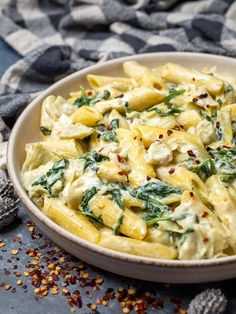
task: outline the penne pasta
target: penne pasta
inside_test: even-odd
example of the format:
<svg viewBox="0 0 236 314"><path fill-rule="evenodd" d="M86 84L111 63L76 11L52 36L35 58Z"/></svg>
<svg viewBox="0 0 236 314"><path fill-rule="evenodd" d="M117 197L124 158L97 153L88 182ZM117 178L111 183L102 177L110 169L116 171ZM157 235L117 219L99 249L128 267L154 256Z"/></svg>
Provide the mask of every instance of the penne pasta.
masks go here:
<svg viewBox="0 0 236 314"><path fill-rule="evenodd" d="M96 243L99 241L100 236L99 232L88 219L77 211L71 209L63 204L63 202L57 199L45 198L44 203L43 211L48 217L61 226L67 230L80 237L91 242Z"/></svg>

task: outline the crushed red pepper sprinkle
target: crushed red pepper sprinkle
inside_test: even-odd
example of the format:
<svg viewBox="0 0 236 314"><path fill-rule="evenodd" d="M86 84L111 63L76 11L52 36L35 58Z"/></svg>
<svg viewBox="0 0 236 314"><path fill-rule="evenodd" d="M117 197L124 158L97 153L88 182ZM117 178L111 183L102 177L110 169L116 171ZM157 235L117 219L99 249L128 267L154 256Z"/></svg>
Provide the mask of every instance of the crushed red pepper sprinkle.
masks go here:
<svg viewBox="0 0 236 314"><path fill-rule="evenodd" d="M168 172L170 175L174 173L175 172L175 168L172 168L168 170Z"/></svg>
<svg viewBox="0 0 236 314"><path fill-rule="evenodd" d="M203 218L207 217L209 214L208 212L204 211L202 215Z"/></svg>
<svg viewBox="0 0 236 314"><path fill-rule="evenodd" d="M92 279L87 266L87 265L56 246L51 242L45 240L39 247L24 248L20 237L14 237L11 242L20 244L20 247L10 251L12 256L6 262L11 264L11 269L20 269L13 273L16 277L16 287L13 287L9 284L5 282L0 283L0 287L13 293L18 289L22 288L26 294L30 286L34 292L36 300L47 297L48 295L52 296L61 295L66 299L70 307L70 312L75 312L76 308L81 309L84 305L92 311L91 313L102 313L102 307L111 306L112 300L116 300L124 313L135 312L139 314L146 314L148 309L159 310L164 309L164 301L149 291L145 291L141 288L131 287L127 288L121 287L117 289L109 288L103 289L104 278L99 275ZM27 227L33 240L40 240L43 236L36 232L35 225L31 222L27 222ZM181 301L177 302L175 298L169 300L174 306L173 311L179 310L175 313L186 314L186 310L181 307ZM87 304L83 304L82 296L80 289L86 289L85 294L88 300L92 300ZM28 257L26 264L22 267L20 256L25 253ZM4 269L4 273L7 275L11 273L8 269ZM15 250L17 254L11 253ZM168 288L169 284L164 286ZM22 279L18 279L23 275Z"/></svg>

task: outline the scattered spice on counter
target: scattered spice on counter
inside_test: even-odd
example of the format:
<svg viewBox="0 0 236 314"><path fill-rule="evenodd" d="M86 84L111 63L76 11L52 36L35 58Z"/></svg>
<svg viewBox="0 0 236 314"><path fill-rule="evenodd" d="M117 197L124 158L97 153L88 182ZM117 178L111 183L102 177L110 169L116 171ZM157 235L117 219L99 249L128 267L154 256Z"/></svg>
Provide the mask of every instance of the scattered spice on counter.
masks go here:
<svg viewBox="0 0 236 314"><path fill-rule="evenodd" d="M22 288L26 294L29 291L34 292L36 300L45 299L48 295L56 297L60 296L65 298L70 308L70 312L73 313L78 309L87 308L93 313L102 313L102 307L111 307L114 302L119 304L121 311L126 314L131 313L146 314L149 308L157 311L165 308L164 300L156 296L151 291L145 291L141 288L131 286L127 288L123 287L116 289L106 287L106 283L101 275L93 276L89 272L89 267L84 263L63 250L50 241L43 239L41 234L37 233L35 225L28 220L27 227L32 239L36 242L37 246L33 247L25 247L21 237L14 237L11 242L16 246L13 249L4 245L4 251L9 253L10 257L6 261L12 269L17 270L12 273L16 278L16 288L5 282L0 283L0 287L13 293L18 289ZM173 305L173 313L186 314L185 310L181 305L181 301L175 298L171 298L168 303ZM91 301L86 304L84 304L81 292L85 292L86 299ZM3 269L6 275L11 273L8 269ZM2 247L0 252L4 252ZM24 264L20 261L24 259ZM3 243L0 239L0 245Z"/></svg>

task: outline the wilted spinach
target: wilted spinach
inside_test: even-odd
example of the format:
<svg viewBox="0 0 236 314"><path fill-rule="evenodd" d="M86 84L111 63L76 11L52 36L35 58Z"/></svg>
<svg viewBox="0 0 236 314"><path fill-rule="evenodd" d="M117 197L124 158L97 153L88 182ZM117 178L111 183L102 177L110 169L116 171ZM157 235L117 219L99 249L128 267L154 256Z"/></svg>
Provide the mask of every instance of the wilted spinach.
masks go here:
<svg viewBox="0 0 236 314"><path fill-rule="evenodd" d="M53 196L52 193L52 188L55 183L59 180L62 180L64 176L64 171L68 164L68 160L63 158L64 159L61 159L53 165L51 169L44 175L40 177L35 181L32 184L32 186L35 186L40 185L47 190L50 195Z"/></svg>

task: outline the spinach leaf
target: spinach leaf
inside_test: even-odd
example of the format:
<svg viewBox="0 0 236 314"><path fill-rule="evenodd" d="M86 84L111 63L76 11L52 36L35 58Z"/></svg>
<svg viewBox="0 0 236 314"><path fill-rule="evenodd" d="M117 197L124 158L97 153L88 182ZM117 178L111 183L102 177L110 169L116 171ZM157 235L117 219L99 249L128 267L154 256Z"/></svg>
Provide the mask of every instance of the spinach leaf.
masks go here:
<svg viewBox="0 0 236 314"><path fill-rule="evenodd" d="M122 200L121 191L120 193L119 189L115 188L110 187L112 188L108 188L107 193L108 194L112 195L114 200L118 206L119 208L124 209L124 206Z"/></svg>
<svg viewBox="0 0 236 314"><path fill-rule="evenodd" d="M169 95L164 98L164 103L168 108L171 105L170 102L172 99L180 95L181 95L186 91L182 89L183 90L178 90L172 89L169 91Z"/></svg>
<svg viewBox="0 0 236 314"><path fill-rule="evenodd" d="M62 180L64 176L64 171L68 164L68 160L63 158L64 159L61 159L53 165L53 167L44 175L40 177L35 181L32 184L32 186L35 186L40 185L48 191L48 192L51 196L55 196L56 195L52 195L52 188L55 183L59 180Z"/></svg>
<svg viewBox="0 0 236 314"><path fill-rule="evenodd" d="M101 139L107 142L112 142L110 141L117 142L118 142L118 139L116 133L112 131L106 131L102 133L101 134Z"/></svg>
<svg viewBox="0 0 236 314"><path fill-rule="evenodd" d="M113 230L115 235L118 235L120 232L120 228L123 220L124 206L122 199L121 193L119 189L110 187L107 191L107 194L111 194L112 195L115 202L118 206L120 209L119 215L116 223Z"/></svg>
<svg viewBox="0 0 236 314"><path fill-rule="evenodd" d="M113 119L110 124L109 129L115 129L119 128L119 119Z"/></svg>
<svg viewBox="0 0 236 314"><path fill-rule="evenodd" d="M229 182L235 179L236 177L236 149L223 149L223 148L219 150L211 150L210 153L213 159L215 164L215 168L217 173L220 177L220 179L224 182Z"/></svg>
<svg viewBox="0 0 236 314"><path fill-rule="evenodd" d="M40 130L42 133L42 134L46 136L51 134L52 131L47 128L43 126L40 126Z"/></svg>
<svg viewBox="0 0 236 314"><path fill-rule="evenodd" d="M144 196L151 196L149 195L155 196L159 198L164 198L171 194L176 194L181 195L183 191L178 188L167 184L160 181L161 182L150 182L144 185L139 187L136 189L134 189L132 193L134 197L140 198Z"/></svg>
<svg viewBox="0 0 236 314"><path fill-rule="evenodd" d="M184 213L176 217L177 216L173 216L173 212L171 211L165 211L167 212L163 212L163 214L159 216L152 218L149 215L148 218L149 218L147 221L147 215L145 218L146 222L148 226L155 224L161 221L167 221L176 222L180 220L182 220L186 218L191 214L187 213Z"/></svg>
<svg viewBox="0 0 236 314"><path fill-rule="evenodd" d="M78 107L79 108L84 105L89 105L90 100L88 96L87 97L85 89L81 86L80 88L81 92L81 97L77 98L74 102L73 105Z"/></svg>
<svg viewBox="0 0 236 314"><path fill-rule="evenodd" d="M108 90L104 90L100 92L97 92L94 96L90 97L87 95L85 90L82 86L81 89L81 97L77 98L74 102L73 105L77 106L79 108L84 105L91 106L95 104L97 102L103 99L103 100L107 100L110 96L110 92Z"/></svg>
<svg viewBox="0 0 236 314"><path fill-rule="evenodd" d="M109 158L100 154L95 151L91 151L93 152L88 152L84 154L81 158L85 159L84 169L87 169L85 168L90 167L92 170L96 171L98 166L97 167L97 162L100 162L108 159Z"/></svg>
<svg viewBox="0 0 236 314"><path fill-rule="evenodd" d="M173 108L168 111L165 112L160 110L161 109L156 108L152 108L152 109L147 110L150 111L148 112L155 111L157 112L159 116L163 117L170 116L181 113L183 111L177 108Z"/></svg>
<svg viewBox="0 0 236 314"><path fill-rule="evenodd" d="M80 207L82 210L82 212L81 213L87 217L92 223L97 224L102 224L102 220L100 216L98 216L98 217L93 214L89 208L88 204L89 202L96 193L97 195L97 191L96 187L92 187L92 188L86 190L81 203Z"/></svg>
<svg viewBox="0 0 236 314"><path fill-rule="evenodd" d="M204 181L209 177L214 174L216 173L215 166L213 160L210 158L206 158L199 164L193 164L193 162L191 166L188 166L189 169L191 171L195 173ZM190 162L193 161L192 159ZM187 166L188 164L188 162L187 161Z"/></svg>
<svg viewBox="0 0 236 314"><path fill-rule="evenodd" d="M171 194L182 194L181 190L173 186L166 184L162 182L150 182L146 184L130 191L130 194L135 197L144 201L144 210L146 211L146 215L144 218L148 226L156 223L159 221L172 219L170 217L171 212L168 206L162 203L158 200L166 197Z"/></svg>

